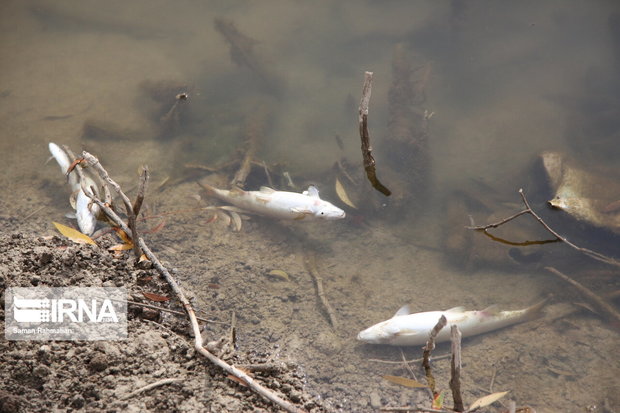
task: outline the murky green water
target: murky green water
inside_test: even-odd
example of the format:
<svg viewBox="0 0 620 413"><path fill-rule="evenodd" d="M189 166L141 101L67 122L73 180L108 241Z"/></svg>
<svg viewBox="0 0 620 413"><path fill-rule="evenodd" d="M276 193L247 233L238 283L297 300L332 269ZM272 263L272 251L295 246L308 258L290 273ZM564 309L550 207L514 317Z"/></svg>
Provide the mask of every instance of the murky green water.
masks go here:
<svg viewBox="0 0 620 413"><path fill-rule="evenodd" d="M364 70L375 72L369 119L372 143L377 159L389 151L389 90L393 78L392 61L397 45L407 53L418 95L414 110L428 115L428 190L421 203L415 188L405 188L405 201L425 206L413 215L407 205L379 213L350 211L348 222L312 226L300 244L319 248L319 267L333 275L326 287L345 323L336 349L329 344L331 331L319 310L308 320L319 335L318 344L305 355L298 342L313 342L296 323L270 326L292 341L290 353L308 364L310 385L326 400L333 391L345 410L370 409L368 394L376 391L388 405L406 404L408 399L378 377L382 374L405 374L366 359L401 357L392 349L359 345L353 338L358 330L388 317L406 302L413 302L418 312L462 305L479 309L495 302L510 308L523 307L552 291L560 302L579 301L579 296L539 267L569 262L581 278L589 271L604 275L582 279L599 292L617 289L617 272L577 257L564 246L554 245L531 257L531 250L511 251L476 237L478 248L499 251L488 256L477 251L444 254L445 233L459 232L471 213L477 220L507 216L520 209L519 187L532 195L533 206L557 225L582 227L545 209L546 196L534 163L544 149L562 152L582 166L617 180L620 176L618 143L620 104L620 10L611 2L374 2L332 1L318 2L97 2L7 1L0 8L0 158L3 162L1 204L7 215L23 216L47 203L50 221L66 207L56 167L43 166L49 140L96 153L123 184L130 185L140 164L149 163L155 180L184 177L186 164L213 165L227 161L253 130L260 134L257 158L292 174L300 185L315 181L335 203L332 166L339 159L360 166L357 112ZM616 387L618 336L601 319L584 312L531 330L524 326L472 342L465 355L471 362L471 394L483 395L494 368L502 390L511 390L518 404L532 404L540 411L583 411L586 405L618 400L610 389ZM570 238L618 255L617 237L585 230ZM168 208L186 206L196 187L188 184L161 203ZM243 246L271 236L260 225L234 239ZM215 20L235 23L228 32L243 49L232 52ZM175 93L188 92L190 98L171 113ZM580 360L583 342L593 344L596 356ZM390 165L396 175L407 176L409 165ZM475 200L451 215L448 210L463 199ZM269 256L261 256L266 268L285 264ZM553 350L556 342L568 343L563 357ZM547 236L531 228L523 237ZM329 359L339 368L324 372ZM300 254L283 248L273 254ZM187 221L200 226L200 217ZM380 177L385 163L376 166Z"/></svg>

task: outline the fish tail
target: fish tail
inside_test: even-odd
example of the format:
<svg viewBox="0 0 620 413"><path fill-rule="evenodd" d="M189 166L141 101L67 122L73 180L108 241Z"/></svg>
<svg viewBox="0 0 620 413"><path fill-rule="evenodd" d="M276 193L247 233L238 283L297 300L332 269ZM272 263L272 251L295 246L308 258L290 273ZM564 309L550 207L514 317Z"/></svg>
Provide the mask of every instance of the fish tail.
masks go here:
<svg viewBox="0 0 620 413"><path fill-rule="evenodd" d="M531 320L535 319L539 317L541 313L541 311L553 296L554 295L550 294L542 300L535 304L527 308L525 312L526 318L526 320Z"/></svg>

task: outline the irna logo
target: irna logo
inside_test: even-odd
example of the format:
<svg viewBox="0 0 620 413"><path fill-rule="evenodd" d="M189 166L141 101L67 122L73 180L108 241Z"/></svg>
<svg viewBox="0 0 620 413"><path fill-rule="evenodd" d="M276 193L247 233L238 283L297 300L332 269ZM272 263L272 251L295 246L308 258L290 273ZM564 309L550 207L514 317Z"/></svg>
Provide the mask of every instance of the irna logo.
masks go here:
<svg viewBox="0 0 620 413"><path fill-rule="evenodd" d="M83 299L30 299L14 297L13 305L14 310L13 314L15 321L22 323L41 323L43 322L62 323L66 321L77 322L93 322L97 323L106 322L118 322L119 320L111 300L107 299L100 300L92 299L88 302Z"/></svg>
<svg viewBox="0 0 620 413"><path fill-rule="evenodd" d="M31 287L27 288L11 287L5 291L5 337L9 340L119 340L127 338L127 311L126 290L121 288L93 287L69 287L63 288Z"/></svg>

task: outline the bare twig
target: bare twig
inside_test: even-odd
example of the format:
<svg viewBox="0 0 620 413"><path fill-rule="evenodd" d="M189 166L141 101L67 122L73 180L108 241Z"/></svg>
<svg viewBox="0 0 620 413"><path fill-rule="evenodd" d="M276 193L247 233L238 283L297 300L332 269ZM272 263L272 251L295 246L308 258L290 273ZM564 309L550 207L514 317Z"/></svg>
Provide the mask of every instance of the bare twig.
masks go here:
<svg viewBox="0 0 620 413"><path fill-rule="evenodd" d="M447 322L446 316L442 315L435 326L431 331L429 335L429 338L423 351L423 360L422 364L425 370L427 381L433 395L435 395L436 391L435 384L435 380L432 374L432 371L430 363L430 358L432 350L435 348L435 339L438 333L446 326Z"/></svg>
<svg viewBox="0 0 620 413"><path fill-rule="evenodd" d="M134 212L134 207L129 199L122 190L119 184L114 182L95 156L86 151L83 151L82 156L86 161L88 165L95 169L103 181L112 187L122 200L125 207L128 219L128 225L130 232L126 234L130 236L133 242L133 249L136 259L139 259L141 255L140 247L136 241L138 238L138 234L136 226L136 215ZM144 173L144 180L148 179L148 173ZM146 181L143 186L146 187Z"/></svg>
<svg viewBox="0 0 620 413"><path fill-rule="evenodd" d="M335 328L339 325L336 317L335 312L325 295L323 287L322 278L317 268L316 263L315 257L313 253L306 253L304 256L304 260L307 269L313 278L316 286L318 296L324 308L328 315L331 325Z"/></svg>
<svg viewBox="0 0 620 413"><path fill-rule="evenodd" d="M29 213L25 216L21 219L23 220L26 220L47 207L47 205L44 205L40 207Z"/></svg>
<svg viewBox="0 0 620 413"><path fill-rule="evenodd" d="M142 387L120 398L120 400L127 400L132 398L141 393L152 389L160 386L174 383L179 382L183 380L182 378L166 378Z"/></svg>
<svg viewBox="0 0 620 413"><path fill-rule="evenodd" d="M493 389L497 372L497 367L494 367L492 375L490 381L488 393L493 393Z"/></svg>
<svg viewBox="0 0 620 413"><path fill-rule="evenodd" d="M365 72L362 94L359 109L359 130L361 141L361 147L363 158L364 167L368 178L374 188L386 196L391 195L391 191L380 182L376 175L376 162L372 154L372 148L369 141L370 139L368 128L368 122L369 102L371 95L373 72Z"/></svg>
<svg viewBox="0 0 620 413"><path fill-rule="evenodd" d="M461 333L456 325L451 325L451 347L452 351L451 364L451 378L449 383L453 398L454 404L454 411L461 412L465 410L461 393L460 385L461 365Z"/></svg>
<svg viewBox="0 0 620 413"><path fill-rule="evenodd" d="M609 304L603 299L589 289L553 267L546 267L544 268L573 286L585 297L590 300L592 304L607 316L611 320L613 320L620 325L620 313L614 309L614 307Z"/></svg>
<svg viewBox="0 0 620 413"><path fill-rule="evenodd" d="M127 305L133 305L145 308L153 309L159 311L182 316L186 316L186 314L180 311L173 310L149 304L126 300ZM229 325L229 323L212 320L200 317L195 317L200 321L211 323ZM115 300L110 299L113 301Z"/></svg>
<svg viewBox="0 0 620 413"><path fill-rule="evenodd" d="M612 265L620 267L620 261L606 256L600 253L578 246L574 244L547 225L540 216L533 211L524 193L523 189L519 189L519 193L526 208L513 216L506 218L498 222L482 226L470 226L465 228L473 230L481 231L490 236L492 235L486 231L491 228L495 228L506 223L519 216L526 214L530 214L549 232L559 240L574 249L596 260Z"/></svg>
<svg viewBox="0 0 620 413"><path fill-rule="evenodd" d="M88 187L86 191L84 187L82 189L87 196L100 207L111 221L118 227L122 230L129 236L131 236L131 231L129 228L113 209L99 199L91 192Z"/></svg>
<svg viewBox="0 0 620 413"><path fill-rule="evenodd" d="M145 164L142 169L140 177L140 181L137 195L132 208L133 212L136 217L138 216L144 199L147 186L149 178L149 173L148 168Z"/></svg>
<svg viewBox="0 0 620 413"><path fill-rule="evenodd" d="M253 378L243 371L235 367L230 365L213 354L203 347L203 343L199 325L195 313L191 304L182 291L172 276L147 246L141 237L138 241L143 251L158 271L166 280L183 306L190 320L195 340L194 344L196 351L205 357L210 361L232 375L246 383L249 388L277 405L284 410L297 413L303 411L281 398L268 389L256 382Z"/></svg>

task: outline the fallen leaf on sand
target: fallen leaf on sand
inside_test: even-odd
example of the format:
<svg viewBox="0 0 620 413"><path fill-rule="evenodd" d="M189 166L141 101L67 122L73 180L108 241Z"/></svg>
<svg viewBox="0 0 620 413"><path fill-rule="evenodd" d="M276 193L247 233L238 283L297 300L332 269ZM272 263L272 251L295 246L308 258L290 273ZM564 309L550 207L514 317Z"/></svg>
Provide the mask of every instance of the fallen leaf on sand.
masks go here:
<svg viewBox="0 0 620 413"><path fill-rule="evenodd" d="M53 222L58 231L64 236L76 243L82 243L96 245L96 243L88 236L75 229L61 224L56 222Z"/></svg>
<svg viewBox="0 0 620 413"><path fill-rule="evenodd" d="M383 378L388 381L392 383L412 388L423 388L428 387L428 386L419 382L415 380L404 377L398 376L384 375Z"/></svg>
<svg viewBox="0 0 620 413"><path fill-rule="evenodd" d="M480 398L473 402L469 409L470 410L472 410L490 405L504 396L509 392L507 391L503 391L505 392L496 392Z"/></svg>
<svg viewBox="0 0 620 413"><path fill-rule="evenodd" d="M288 275L285 271L281 270L272 270L267 274L273 276L278 277L287 281L290 281L290 279Z"/></svg>

